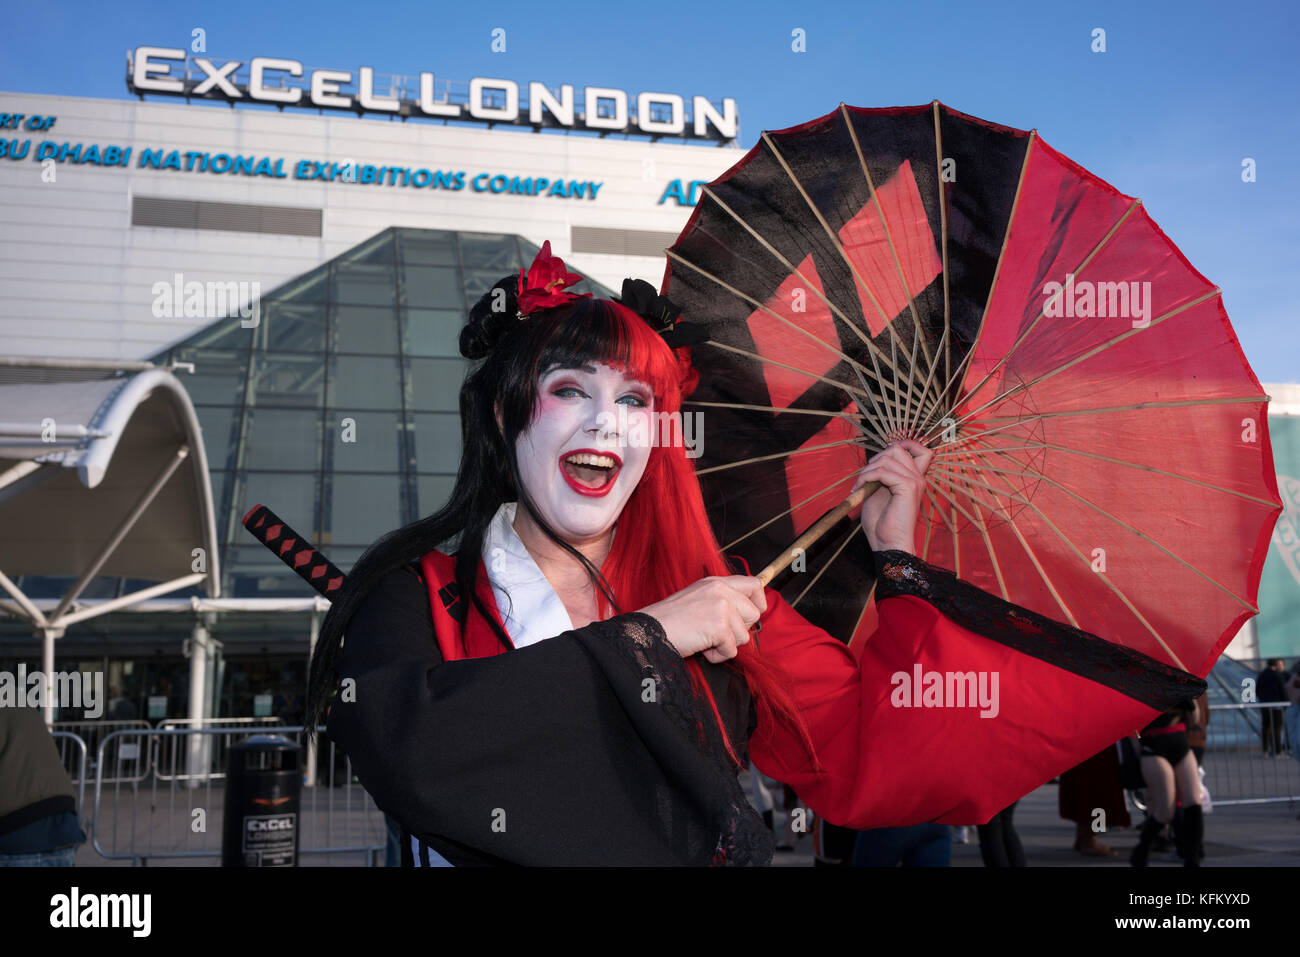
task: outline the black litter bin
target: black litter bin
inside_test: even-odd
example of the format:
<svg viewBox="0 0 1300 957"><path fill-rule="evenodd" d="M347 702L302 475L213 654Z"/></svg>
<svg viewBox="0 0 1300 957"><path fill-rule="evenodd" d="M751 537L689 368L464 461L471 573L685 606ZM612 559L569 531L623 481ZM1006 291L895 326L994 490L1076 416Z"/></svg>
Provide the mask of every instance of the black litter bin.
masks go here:
<svg viewBox="0 0 1300 957"><path fill-rule="evenodd" d="M228 757L223 830L222 867L297 867L301 777L299 745L280 735L255 735L230 748Z"/></svg>

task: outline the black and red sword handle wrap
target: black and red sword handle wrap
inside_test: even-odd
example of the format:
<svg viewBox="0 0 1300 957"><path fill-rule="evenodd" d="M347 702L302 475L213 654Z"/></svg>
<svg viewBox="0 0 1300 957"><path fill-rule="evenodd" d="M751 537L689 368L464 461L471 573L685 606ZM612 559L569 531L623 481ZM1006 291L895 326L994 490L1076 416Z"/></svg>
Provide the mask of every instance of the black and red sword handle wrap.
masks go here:
<svg viewBox="0 0 1300 957"><path fill-rule="evenodd" d="M344 582L344 574L306 539L296 532L265 506L258 504L244 516L242 523L249 532L273 552L319 593L326 598L332 598Z"/></svg>

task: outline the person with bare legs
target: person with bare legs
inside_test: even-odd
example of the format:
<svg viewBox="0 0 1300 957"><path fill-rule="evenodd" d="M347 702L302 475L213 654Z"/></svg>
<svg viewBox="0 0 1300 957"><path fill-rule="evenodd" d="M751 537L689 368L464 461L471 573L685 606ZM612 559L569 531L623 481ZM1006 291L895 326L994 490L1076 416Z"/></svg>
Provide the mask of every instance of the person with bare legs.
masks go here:
<svg viewBox="0 0 1300 957"><path fill-rule="evenodd" d="M1186 867L1198 867L1200 863L1198 850L1203 836L1200 780L1196 759L1187 741L1187 727L1195 710L1194 702L1188 701L1181 706L1161 714L1142 731L1140 737L1140 757L1142 774L1147 786L1148 810L1138 843L1131 854L1130 863L1135 867L1146 867L1151 846L1157 835L1173 820L1177 800L1183 807L1184 826L1179 833L1179 851Z"/></svg>

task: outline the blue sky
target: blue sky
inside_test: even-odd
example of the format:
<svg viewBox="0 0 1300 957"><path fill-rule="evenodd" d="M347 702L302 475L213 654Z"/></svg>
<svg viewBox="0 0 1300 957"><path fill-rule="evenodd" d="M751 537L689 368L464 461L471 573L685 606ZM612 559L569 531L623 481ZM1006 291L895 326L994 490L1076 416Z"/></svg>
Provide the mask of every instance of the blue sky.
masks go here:
<svg viewBox="0 0 1300 957"><path fill-rule="evenodd" d="M140 44L187 46L192 28L205 29L209 54L221 60L276 54L320 66L414 75L425 69L452 80L483 76L705 95L738 100L742 146L750 147L763 129L780 129L831 111L841 100L860 107L916 104L937 98L957 109L1009 126L1036 128L1047 142L1124 192L1142 198L1151 215L1198 269L1219 286L1246 356L1264 382L1300 382L1300 342L1292 280L1300 259L1299 170L1300 140L1300 5L1279 0L1254 3L1163 2L917 4L661 1L625 8L609 2L495 3L335 2L186 3L182 1L47 2L9 6L0 45L0 90L125 99L125 52ZM1257 163L1257 181L1243 184L1240 165L1246 156ZM506 52L491 52L491 30L506 29ZM805 30L807 53L791 52L791 31ZM1106 30L1106 53L1091 52L1092 30Z"/></svg>

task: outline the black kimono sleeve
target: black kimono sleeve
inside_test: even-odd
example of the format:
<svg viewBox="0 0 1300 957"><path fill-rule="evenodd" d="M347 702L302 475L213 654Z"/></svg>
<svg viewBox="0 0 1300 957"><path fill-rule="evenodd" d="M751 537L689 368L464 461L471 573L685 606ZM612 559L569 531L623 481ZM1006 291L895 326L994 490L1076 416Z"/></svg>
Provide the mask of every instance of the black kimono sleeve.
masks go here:
<svg viewBox="0 0 1300 957"><path fill-rule="evenodd" d="M772 837L747 801L723 753L716 723L692 695L688 671L653 617L632 612L490 658L443 662L435 641L425 585L409 567L390 574L370 594L349 624L338 668L341 691L331 707L327 732L349 755L359 779L381 809L454 862L479 861L541 865L765 864L771 859Z"/></svg>

